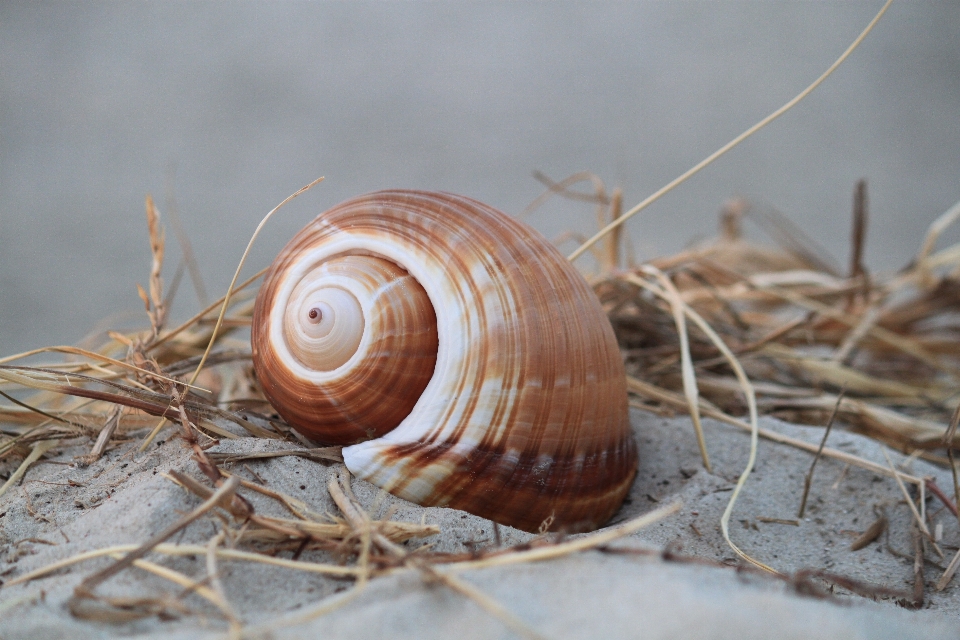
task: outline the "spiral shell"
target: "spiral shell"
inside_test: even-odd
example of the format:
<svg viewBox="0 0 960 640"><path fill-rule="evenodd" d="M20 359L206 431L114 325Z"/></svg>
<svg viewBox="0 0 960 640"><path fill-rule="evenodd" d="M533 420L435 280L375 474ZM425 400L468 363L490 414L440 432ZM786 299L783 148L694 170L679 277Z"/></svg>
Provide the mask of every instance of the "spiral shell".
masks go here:
<svg viewBox="0 0 960 640"><path fill-rule="evenodd" d="M602 525L618 509L636 473L637 453L628 420L624 368L612 329L593 291L566 259L537 231L477 201L453 194L386 190L353 199L324 212L292 239L274 262L261 287L253 317L252 342L255 367L264 391L278 412L299 431L318 442L345 444L343 458L353 474L417 504L454 507L525 530L537 530L545 520L555 529L586 530Z"/></svg>

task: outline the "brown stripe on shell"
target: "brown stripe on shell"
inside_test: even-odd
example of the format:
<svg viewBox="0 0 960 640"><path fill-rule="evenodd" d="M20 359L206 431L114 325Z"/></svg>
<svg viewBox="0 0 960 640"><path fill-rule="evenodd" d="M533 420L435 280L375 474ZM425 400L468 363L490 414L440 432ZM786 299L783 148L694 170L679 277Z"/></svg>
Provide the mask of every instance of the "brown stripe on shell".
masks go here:
<svg viewBox="0 0 960 640"><path fill-rule="evenodd" d="M637 453L628 422L625 379L620 353L608 321L590 287L561 254L540 233L477 201L449 194L393 191L370 194L344 203L322 214L288 244L264 286L274 286L274 272L287 268L297 255L328 246L330 252L376 255L399 264L421 283L435 310L439 343L435 373L410 413L396 428L375 439L344 449L344 457L351 472L400 496L422 504L451 506L531 531L552 514L555 529L580 530L601 525L619 506L635 474ZM359 395L379 393L383 385L367 377L359 387L350 387ZM387 370L409 366L393 360Z"/></svg>
<svg viewBox="0 0 960 640"><path fill-rule="evenodd" d="M468 457L456 456L451 444L398 446L382 454L386 465L391 457L414 459L413 468L423 468L445 457L457 457L456 472L449 475L424 505L464 509L526 531L536 531L547 521L551 530L561 530L572 533L592 530L602 525L616 512L630 488L636 472L637 450L633 434L627 434L616 446L572 457L549 458L535 451L521 451L517 457L507 456L503 452L479 447L472 449Z"/></svg>

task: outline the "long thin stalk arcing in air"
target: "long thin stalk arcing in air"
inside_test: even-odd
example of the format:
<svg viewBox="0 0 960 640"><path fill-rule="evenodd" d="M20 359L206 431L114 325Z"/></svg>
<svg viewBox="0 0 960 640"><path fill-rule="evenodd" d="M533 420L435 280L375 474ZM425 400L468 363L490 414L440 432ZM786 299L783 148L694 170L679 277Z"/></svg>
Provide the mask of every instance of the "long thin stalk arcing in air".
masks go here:
<svg viewBox="0 0 960 640"><path fill-rule="evenodd" d="M785 113L811 93L844 62L861 43L892 4L892 0L888 0L881 9L862 32L839 58L819 77L809 86L781 107L748 129L706 158L612 222L598 232L567 257L571 261L575 260L599 240L666 194L774 120Z"/></svg>
<svg viewBox="0 0 960 640"><path fill-rule="evenodd" d="M229 305L231 296L247 257L256 239L268 220L281 208L291 200L304 193L323 180L323 176L308 184L286 198L267 214L257 226L243 254L223 300L220 313L202 357L189 381L189 385L193 385L203 368L212 349ZM144 451L165 423L166 419L162 418L160 422L142 443L139 450Z"/></svg>

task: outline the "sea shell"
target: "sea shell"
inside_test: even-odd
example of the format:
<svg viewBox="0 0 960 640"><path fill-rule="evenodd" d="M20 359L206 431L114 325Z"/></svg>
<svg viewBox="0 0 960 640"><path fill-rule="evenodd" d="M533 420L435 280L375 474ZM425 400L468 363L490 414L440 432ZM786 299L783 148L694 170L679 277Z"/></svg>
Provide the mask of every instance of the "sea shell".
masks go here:
<svg viewBox="0 0 960 640"><path fill-rule="evenodd" d="M562 255L537 231L480 202L453 194L385 190L349 200L321 214L290 241L273 264L262 285L253 317L252 340L255 369L266 394L282 417L309 438L328 444L347 444L342 457L353 474L417 504L455 507L530 532L546 526L571 531L594 529L608 520L620 505L636 473L637 451L629 424L624 369L613 331L592 289Z"/></svg>

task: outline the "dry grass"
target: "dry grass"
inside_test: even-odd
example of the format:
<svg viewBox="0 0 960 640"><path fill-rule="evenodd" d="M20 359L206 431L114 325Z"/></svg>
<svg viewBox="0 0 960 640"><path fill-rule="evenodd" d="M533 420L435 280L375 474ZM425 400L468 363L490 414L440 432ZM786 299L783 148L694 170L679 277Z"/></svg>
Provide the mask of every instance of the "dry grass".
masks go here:
<svg viewBox="0 0 960 640"><path fill-rule="evenodd" d="M242 331L250 320L251 281L182 326L166 330L159 257L152 268L150 292L143 295L150 327L139 333L113 334L95 350L55 347L23 355L57 353L67 360L31 366L16 365L17 355L3 360L0 379L11 404L0 407L0 420L6 425L0 455L23 458L0 495L42 456L79 441L92 442L87 464L118 442L157 426L154 416L167 418L193 453L206 482L173 471L168 477L205 502L144 545L113 547L75 556L7 582L23 583L96 557L115 557L115 563L83 580L70 607L78 617L118 621L184 610L177 598L118 599L97 595L96 585L122 570L146 570L209 601L237 634L245 628L216 579L217 561L265 563L301 571L355 577L357 594L371 577L410 569L469 598L523 637L539 637L505 608L455 576L465 569L545 559L599 546L677 510L675 504L609 531L565 543L546 537L521 547L458 555L406 551L398 542L438 534L436 526L371 519L353 499L345 469L328 487L342 515L316 514L303 501L220 470L219 466L261 457L294 455L331 465L340 460L338 448L304 448L302 439L276 416L259 391ZM914 262L891 277L870 277L858 263L844 277L789 233L791 244L774 249L744 239L740 226L752 213L746 204L735 200L723 210L720 237L697 247L636 267L622 266L618 238L596 251L600 272L591 278L624 353L633 405L661 414L690 413L720 419L767 438L895 477L915 514L917 535L938 552L932 535L902 483L925 487L924 480L822 445L818 447L759 428L749 416L750 395L758 412L822 426L833 411L840 422L901 451L945 462L959 444L950 425L953 389L959 372L956 320L960 318L960 245L934 251L937 236L960 215L959 205L933 224ZM287 440L296 446L270 453L208 455L204 449L217 439L246 435ZM167 540L190 522L213 510L229 516L207 546L169 544ZM144 559L145 554L206 556L208 576L196 580ZM334 550L347 565L275 558L263 550ZM291 518L258 516L239 491L254 491L284 506ZM595 193L585 194L607 218L618 215L619 199L608 196L600 180L587 175ZM160 256L162 232L157 221L150 225L153 256ZM550 193L569 196L576 179L550 185ZM943 589L960 564L958 553L937 585ZM214 335L212 320L223 309L221 329ZM193 376L205 352L208 368ZM776 573L742 553L729 541L745 560ZM308 615L330 611L325 602ZM860 203L856 217L862 221L867 211ZM307 612L285 622L302 623ZM936 487L939 499L956 508ZM700 439L705 464L709 453Z"/></svg>
<svg viewBox="0 0 960 640"><path fill-rule="evenodd" d="M917 450L936 461L959 443L955 436L946 437L960 375L960 245L933 252L930 248L920 251L913 262L892 276L844 275L827 271L791 246L768 248L743 239L739 224L751 212L745 202L733 201L723 211L723 234L712 242L650 263L669 278L683 302L706 320L736 355L754 385L759 408L765 413L803 424L824 424L835 407L841 422L906 454ZM658 390L677 391L685 387L683 341L692 360L701 403L727 415L740 416L746 412L746 400L727 361L707 334L691 326L684 340L671 306L649 291L658 282L647 269L602 272L593 283L608 313L625 355L629 375ZM671 411L677 409L636 384L632 388L652 410ZM954 221L960 213L958 205L933 224L923 245L931 248L946 221Z"/></svg>
<svg viewBox="0 0 960 640"><path fill-rule="evenodd" d="M914 511L918 536L938 551L924 518L902 484L909 481L924 492L924 480L825 446L818 447L759 428L752 411L822 426L833 411L841 423L897 449L945 462L960 443L949 425L960 366L957 342L960 314L960 244L936 252L936 238L960 216L959 205L933 223L913 262L892 276L871 277L856 258L845 276L776 219L761 218L773 236L791 239L775 249L745 239L740 227L755 215L745 202L733 201L722 212L719 237L697 247L635 267L621 264L620 237L611 237L594 252L601 270L591 280L614 328L626 361L632 404L657 413L690 413L699 431L701 415L722 420L763 437L847 462L896 479ZM2 359L0 389L10 403L0 407L4 432L0 455L23 459L0 493L17 482L30 465L61 447L90 441L86 464L119 442L152 427L150 438L164 426L151 415L171 421L208 482L173 472L169 478L206 502L146 544L83 554L14 579L10 584L31 580L93 557L114 556L117 561L83 581L70 607L77 616L119 621L176 610L183 605L166 597L125 600L97 595L96 586L116 572L133 568L148 571L208 600L238 634L243 624L215 579L218 560L268 563L304 571L356 577L358 594L370 578L399 570L414 570L472 600L522 636L538 637L509 611L455 576L463 569L543 559L603 545L677 509L673 506L608 532L565 543L546 538L519 549L500 549L462 556L408 551L397 543L438 533L435 526L371 519L354 501L345 475L328 487L343 516L314 514L303 501L221 471L219 465L268 456L295 455L330 465L340 460L338 448L313 448L272 412L253 375L244 328L249 325L254 278L181 326L165 328L170 301L162 299L162 230L151 202L147 205L153 263L148 293L140 289L150 327L129 335L112 332L96 349L52 347ZM168 545L167 538L213 509L230 516L203 551L209 576L196 580L145 560L145 554L201 554L201 547ZM582 174L549 186L548 193L594 202L601 220L618 218L621 200L592 175ZM271 453L208 455L205 450L214 440L246 435L286 440L297 446ZM354 562L344 565L277 559L263 549L330 550ZM292 518L258 516L239 491L253 491L279 502ZM865 201L861 186L855 208L854 255L862 254ZM55 353L66 360L27 366L15 364L19 358ZM736 498L736 490L721 524L730 544L744 559L776 574L737 549L726 526ZM960 564L958 553L940 580L943 589ZM582 178L592 181L593 194L571 191ZM710 463L705 441L699 438L705 465ZM235 545L251 545L259 551L240 551ZM941 501L956 508L937 488ZM324 603L314 613L329 611Z"/></svg>

